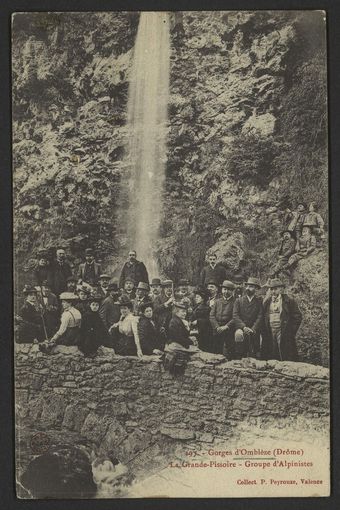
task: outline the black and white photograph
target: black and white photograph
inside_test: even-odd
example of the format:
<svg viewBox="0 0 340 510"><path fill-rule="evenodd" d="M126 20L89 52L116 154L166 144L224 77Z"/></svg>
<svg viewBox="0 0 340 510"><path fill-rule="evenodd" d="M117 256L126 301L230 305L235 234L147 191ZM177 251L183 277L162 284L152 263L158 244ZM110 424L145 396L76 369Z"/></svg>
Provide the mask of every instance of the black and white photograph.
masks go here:
<svg viewBox="0 0 340 510"><path fill-rule="evenodd" d="M326 13L322 10L242 10L238 11L17 12L12 15L12 155L13 177L15 448L16 495L21 499L199 498L322 497L330 496L329 293L329 216Z"/></svg>

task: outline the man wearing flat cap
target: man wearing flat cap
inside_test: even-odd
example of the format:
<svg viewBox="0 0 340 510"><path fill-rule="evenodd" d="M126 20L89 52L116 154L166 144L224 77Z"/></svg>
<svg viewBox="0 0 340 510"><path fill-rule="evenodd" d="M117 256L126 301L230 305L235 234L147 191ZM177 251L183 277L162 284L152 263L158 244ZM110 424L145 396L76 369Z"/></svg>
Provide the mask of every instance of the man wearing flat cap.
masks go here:
<svg viewBox="0 0 340 510"><path fill-rule="evenodd" d="M219 354L225 354L228 359L234 359L234 336L235 328L233 316L233 311L235 299L234 296L235 285L229 280L225 280L222 284L222 297L218 298L212 307L210 313L210 319L213 330L213 347L211 352Z"/></svg>
<svg viewBox="0 0 340 510"><path fill-rule="evenodd" d="M102 297L102 299L105 299L108 295L108 288L111 277L111 276L105 273L104 273L99 276L99 284L96 289L98 295L99 293Z"/></svg>
<svg viewBox="0 0 340 510"><path fill-rule="evenodd" d="M85 250L85 262L80 264L78 269L78 273L77 275L79 283L83 283L84 282L92 286L96 285L98 281L99 277L101 273L101 268L100 264L95 261L94 252L90 247Z"/></svg>
<svg viewBox="0 0 340 510"><path fill-rule="evenodd" d="M263 359L277 359L283 361L298 361L298 353L296 343L296 335L302 320L302 314L296 301L284 293L284 283L279 279L275 278L268 282L270 297L264 303L264 325L263 338L261 348L261 354Z"/></svg>
<svg viewBox="0 0 340 510"><path fill-rule="evenodd" d="M253 357L260 358L260 338L263 322L263 308L262 299L256 295L261 286L259 279L250 276L245 284L245 295L235 300L233 312L233 316L235 327L235 352L237 357L245 357L249 356Z"/></svg>
<svg viewBox="0 0 340 510"><path fill-rule="evenodd" d="M119 288L124 288L124 284L128 276L132 279L137 286L139 282L144 282L149 284L149 279L147 269L142 261L137 260L137 254L135 250L130 250L129 252L128 259L125 263L122 269L119 282Z"/></svg>

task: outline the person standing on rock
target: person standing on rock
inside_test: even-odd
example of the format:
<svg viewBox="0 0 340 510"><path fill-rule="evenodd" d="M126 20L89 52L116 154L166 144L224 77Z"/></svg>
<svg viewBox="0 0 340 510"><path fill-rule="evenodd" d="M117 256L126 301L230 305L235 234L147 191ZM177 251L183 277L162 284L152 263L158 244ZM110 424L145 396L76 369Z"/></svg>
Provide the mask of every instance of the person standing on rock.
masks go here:
<svg viewBox="0 0 340 510"><path fill-rule="evenodd" d="M321 215L317 212L317 208L315 202L311 202L309 208L308 212L305 216L304 225L309 225L311 228L311 233L315 236L316 240L316 244L318 247L321 246L325 238L324 229L324 221Z"/></svg>
<svg viewBox="0 0 340 510"><path fill-rule="evenodd" d="M282 239L277 257L278 259L271 272L271 277L277 276L280 272L284 271L287 266L288 261L291 256L295 253L295 247L296 243L292 235L292 232L288 230L284 230L281 234Z"/></svg>
<svg viewBox="0 0 340 510"><path fill-rule="evenodd" d="M216 254L210 253L212 254L208 254L208 263L202 270L200 276L200 282L201 286L206 287L209 281L214 280L220 286L225 279L226 281L227 275L226 270L222 264L217 262L217 258Z"/></svg>
<svg viewBox="0 0 340 510"><path fill-rule="evenodd" d="M259 279L250 276L245 284L245 295L237 299L234 304L233 313L233 317L235 328L235 352L238 357L245 357L249 356L253 357L260 358L260 336L262 328L263 318L263 304L261 298L256 295L261 286Z"/></svg>
<svg viewBox="0 0 340 510"><path fill-rule="evenodd" d="M298 361L298 353L296 343L296 335L302 321L302 314L296 301L284 293L284 283L278 279L272 279L269 283L270 297L264 303L264 328L261 349L261 355L262 359L275 359L283 361Z"/></svg>
<svg viewBox="0 0 340 510"><path fill-rule="evenodd" d="M129 276L134 282L136 286L140 282L144 282L149 284L149 279L147 270L143 262L137 260L137 254L135 250L129 250L128 261L124 265L121 272L119 283L119 286L122 290L124 287L124 283Z"/></svg>
<svg viewBox="0 0 340 510"><path fill-rule="evenodd" d="M52 266L52 291L58 298L61 293L66 291L67 287L67 280L72 274L72 270L70 265L66 259L66 251L62 248L58 248L56 251L56 258Z"/></svg>
<svg viewBox="0 0 340 510"><path fill-rule="evenodd" d="M299 248L289 259L286 268L288 269L292 268L302 259L306 257L315 251L316 247L316 241L315 237L312 233L312 226L308 224L304 224L302 229L302 233L299 240Z"/></svg>
<svg viewBox="0 0 340 510"><path fill-rule="evenodd" d="M302 229L306 214L305 209L307 208L303 202L299 202L295 211L287 211L286 220L288 224L287 229L288 230L293 233L293 235L296 240L296 249L300 248L299 247L299 241L302 231Z"/></svg>
<svg viewBox="0 0 340 510"><path fill-rule="evenodd" d="M99 277L101 273L101 268L100 264L95 261L94 254L93 250L90 248L85 249L85 262L80 264L78 270L78 282L80 284L84 282L92 286L96 285L98 281Z"/></svg>
<svg viewBox="0 0 340 510"><path fill-rule="evenodd" d="M235 356L234 340L235 328L235 322L233 316L233 312L235 299L234 296L235 286L231 281L225 280L222 285L222 297L218 298L212 307L210 313L210 320L213 330L213 339L211 352L219 354L225 354L228 359L233 359Z"/></svg>

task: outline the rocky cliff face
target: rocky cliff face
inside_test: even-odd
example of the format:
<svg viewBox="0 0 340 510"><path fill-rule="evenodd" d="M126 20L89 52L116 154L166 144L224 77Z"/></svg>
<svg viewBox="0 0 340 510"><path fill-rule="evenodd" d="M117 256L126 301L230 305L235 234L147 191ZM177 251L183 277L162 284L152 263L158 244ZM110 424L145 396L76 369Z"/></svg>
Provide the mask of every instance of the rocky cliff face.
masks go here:
<svg viewBox="0 0 340 510"><path fill-rule="evenodd" d="M171 17L171 95L169 109L169 134L166 189L164 195L164 216L157 250L161 272L173 278L188 275L195 283L208 248L217 253L231 271L239 270L266 278L276 252L285 208L294 206L297 200L316 201L324 218L327 214L327 163L326 84L324 22L322 12L252 12L189 12ZM126 140L126 104L133 47L139 16L132 13L48 14L15 15L13 26L13 134L15 229L18 268L29 268L36 248L64 243L76 264L85 246L94 245L109 269L114 271L126 249L125 216L127 196L122 180L125 168L124 151ZM327 253L323 249L299 266L289 282L289 290L302 302L306 317L300 342L303 358L313 362L327 363L328 322L327 309ZM193 205L194 229L188 227L188 205Z"/></svg>

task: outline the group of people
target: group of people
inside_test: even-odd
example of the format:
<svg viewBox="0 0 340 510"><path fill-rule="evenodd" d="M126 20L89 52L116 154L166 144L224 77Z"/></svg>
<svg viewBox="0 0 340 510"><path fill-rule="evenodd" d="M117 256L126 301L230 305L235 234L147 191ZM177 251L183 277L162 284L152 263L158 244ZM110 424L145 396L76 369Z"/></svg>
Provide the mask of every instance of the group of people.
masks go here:
<svg viewBox="0 0 340 510"><path fill-rule="evenodd" d="M24 287L25 301L16 318L17 330L16 341L20 343L38 343L41 350L50 354L56 345L75 345L87 356L95 356L100 345L113 349L116 354L138 356L166 353L166 363L180 366L190 353L199 350L223 355L228 359L237 359L250 356L262 359L298 360L295 336L303 319L296 301L285 293L285 284L278 278L272 278L263 286L256 277L245 278L240 274L229 276L223 264L219 263L215 254L208 254L206 266L201 270L199 286L193 288L186 279L181 279L176 286L172 280L155 278L150 281L144 262L137 260L136 250L130 250L128 258L121 271L119 281L113 281L109 274L103 273L90 248L85 251L85 260L79 267L75 277L66 258L65 249L56 249L56 260L49 261L45 250L40 251L37 266L33 273L33 284ZM266 296L260 295L262 287L266 288Z"/></svg>
<svg viewBox="0 0 340 510"><path fill-rule="evenodd" d="M276 262L273 267L271 273L272 277L287 273L302 259L314 252L316 248L322 247L325 239L324 225L324 221L322 217L318 212L314 202L310 203L307 211L304 203L300 202L294 211L286 210L284 218L285 227L281 233L282 239Z"/></svg>

